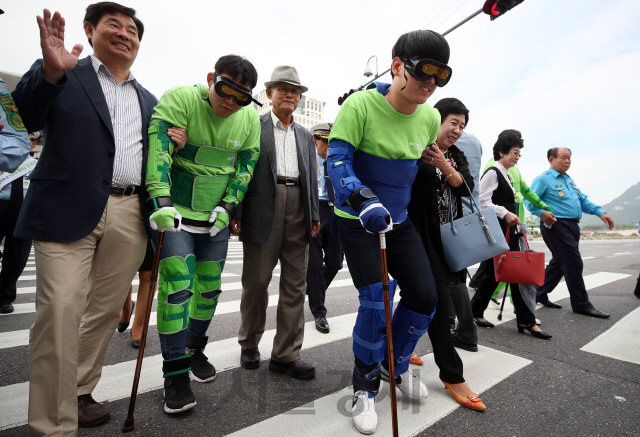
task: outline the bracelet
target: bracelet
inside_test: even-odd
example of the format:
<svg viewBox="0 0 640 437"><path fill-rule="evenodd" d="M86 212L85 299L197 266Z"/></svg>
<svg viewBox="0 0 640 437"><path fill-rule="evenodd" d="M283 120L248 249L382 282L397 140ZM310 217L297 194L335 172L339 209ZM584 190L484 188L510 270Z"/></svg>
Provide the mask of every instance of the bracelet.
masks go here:
<svg viewBox="0 0 640 437"><path fill-rule="evenodd" d="M456 173L455 169L454 169L451 174L447 175L446 178L447 179L448 179L454 175L455 173L456 175Z"/></svg>

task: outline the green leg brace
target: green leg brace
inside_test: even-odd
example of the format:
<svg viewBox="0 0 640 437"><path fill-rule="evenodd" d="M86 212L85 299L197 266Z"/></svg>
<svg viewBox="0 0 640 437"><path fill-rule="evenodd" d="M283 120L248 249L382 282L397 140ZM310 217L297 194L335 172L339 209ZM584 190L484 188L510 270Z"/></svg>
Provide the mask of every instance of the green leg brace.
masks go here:
<svg viewBox="0 0 640 437"><path fill-rule="evenodd" d="M221 275L224 265L225 260L215 261L197 262L195 269L195 277L194 294L190 300L189 312L189 316L194 319L206 321L211 320L215 312L221 290Z"/></svg>
<svg viewBox="0 0 640 437"><path fill-rule="evenodd" d="M189 303L192 299L191 298L179 304L173 304L169 303L169 299L170 295L183 290L188 290L192 292L194 287L194 276L196 269L196 260L194 255L190 254L183 258L179 256L173 256L161 260L159 266L159 278L157 314L157 328L159 333L166 334L172 334L187 329L189 316Z"/></svg>
<svg viewBox="0 0 640 437"><path fill-rule="evenodd" d="M163 377L166 378L189 372L191 368L191 355L186 354L183 356L175 359L167 360L163 360Z"/></svg>

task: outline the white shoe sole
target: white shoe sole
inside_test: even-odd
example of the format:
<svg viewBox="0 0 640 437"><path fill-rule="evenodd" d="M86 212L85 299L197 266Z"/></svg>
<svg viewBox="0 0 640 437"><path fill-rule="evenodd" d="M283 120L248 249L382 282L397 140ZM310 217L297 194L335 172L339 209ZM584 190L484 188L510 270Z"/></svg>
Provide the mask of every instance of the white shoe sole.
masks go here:
<svg viewBox="0 0 640 437"><path fill-rule="evenodd" d="M188 404L183 407L179 409L172 409L168 407L167 406L165 402L164 406L164 412L170 414L180 413L188 410L194 407L197 403L195 400L193 403Z"/></svg>
<svg viewBox="0 0 640 437"><path fill-rule="evenodd" d="M192 371L189 371L189 373L190 379L195 381L199 383L207 383L212 381L216 378L217 374L216 374L209 378L205 379L201 379L195 376Z"/></svg>

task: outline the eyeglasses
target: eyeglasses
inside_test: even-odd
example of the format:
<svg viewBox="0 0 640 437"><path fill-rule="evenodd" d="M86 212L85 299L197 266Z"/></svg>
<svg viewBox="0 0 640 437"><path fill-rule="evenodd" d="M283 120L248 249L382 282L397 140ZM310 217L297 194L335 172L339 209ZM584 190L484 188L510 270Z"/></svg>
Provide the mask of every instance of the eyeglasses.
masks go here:
<svg viewBox="0 0 640 437"><path fill-rule="evenodd" d="M215 76L214 83L214 88L217 94L221 97L234 97L239 106L248 106L252 101L261 106L263 105L252 98L251 90L243 87L229 79L222 76Z"/></svg>
<svg viewBox="0 0 640 437"><path fill-rule="evenodd" d="M291 93L293 97L297 97L301 96L301 91L298 89L292 89L281 87L276 87L275 89L281 94L285 96Z"/></svg>
<svg viewBox="0 0 640 437"><path fill-rule="evenodd" d="M436 85L439 87L444 87L450 79L452 74L452 69L447 65L434 60L424 58L426 59L406 59L402 60L406 70L411 76L420 81L424 81L434 77Z"/></svg>
<svg viewBox="0 0 640 437"><path fill-rule="evenodd" d="M518 152L512 151L510 151L508 152L518 158L521 158L522 156L522 154Z"/></svg>

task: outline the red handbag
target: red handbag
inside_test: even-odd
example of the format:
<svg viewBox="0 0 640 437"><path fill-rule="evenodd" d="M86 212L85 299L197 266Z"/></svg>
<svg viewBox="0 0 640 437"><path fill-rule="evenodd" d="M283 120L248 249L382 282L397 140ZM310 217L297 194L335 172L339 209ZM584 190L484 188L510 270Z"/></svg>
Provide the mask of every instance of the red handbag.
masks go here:
<svg viewBox="0 0 640 437"><path fill-rule="evenodd" d="M526 236L524 233L524 239L526 247L526 251L509 251L493 257L494 265L495 278L497 282L520 284L527 284L539 286L544 284L545 274L545 254L542 252L532 252L530 250ZM506 233L506 241L509 242L510 226L508 226Z"/></svg>

